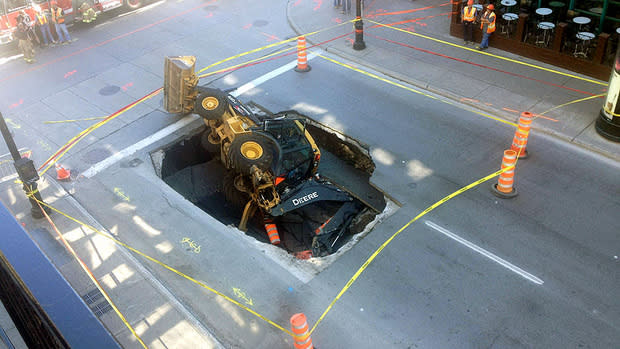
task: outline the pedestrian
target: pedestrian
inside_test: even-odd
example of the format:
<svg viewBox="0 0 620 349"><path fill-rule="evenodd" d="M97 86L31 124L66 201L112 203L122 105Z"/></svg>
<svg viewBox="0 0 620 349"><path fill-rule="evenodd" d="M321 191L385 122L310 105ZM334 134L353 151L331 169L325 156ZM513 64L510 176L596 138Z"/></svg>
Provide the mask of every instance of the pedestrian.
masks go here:
<svg viewBox="0 0 620 349"><path fill-rule="evenodd" d="M464 44L466 45L470 43L472 44L474 43L473 36L473 28L474 24L477 14L477 9L473 5L473 0L469 0L466 7L463 8L462 14L463 32Z"/></svg>
<svg viewBox="0 0 620 349"><path fill-rule="evenodd" d="M334 0L334 8L340 8L342 4L342 2L341 4L342 0Z"/></svg>
<svg viewBox="0 0 620 349"><path fill-rule="evenodd" d="M43 40L43 46L48 46L50 42L54 44L56 43L50 31L48 19L46 15L39 6L35 6L35 26L38 28Z"/></svg>
<svg viewBox="0 0 620 349"><path fill-rule="evenodd" d="M35 42L39 46L40 42L34 30L34 25L32 18L27 14L25 10L20 10L18 15L16 19L18 23L21 22L25 25L28 41L29 39L34 46Z"/></svg>
<svg viewBox="0 0 620 349"><path fill-rule="evenodd" d="M341 13L344 14L349 14L351 10L351 0L342 0L342 8Z"/></svg>
<svg viewBox="0 0 620 349"><path fill-rule="evenodd" d="M15 33L15 35L18 40L18 46L23 55L24 60L28 63L31 64L35 62L34 55L34 48L30 39L29 40L28 32L30 29L26 24L23 17L18 16L17 20L18 24Z"/></svg>
<svg viewBox="0 0 620 349"><path fill-rule="evenodd" d="M489 4L484 12L481 17L481 27L483 35L482 40L480 44L477 48L479 50L484 50L488 48L488 43L490 35L495 31L496 16L494 12L493 13L494 8L494 4Z"/></svg>
<svg viewBox="0 0 620 349"><path fill-rule="evenodd" d="M64 12L62 8L58 7L57 3L53 3L51 13L52 11L52 21L55 25L56 32L58 36L58 41L64 45L71 43L73 41L70 36L65 23L65 16Z"/></svg>

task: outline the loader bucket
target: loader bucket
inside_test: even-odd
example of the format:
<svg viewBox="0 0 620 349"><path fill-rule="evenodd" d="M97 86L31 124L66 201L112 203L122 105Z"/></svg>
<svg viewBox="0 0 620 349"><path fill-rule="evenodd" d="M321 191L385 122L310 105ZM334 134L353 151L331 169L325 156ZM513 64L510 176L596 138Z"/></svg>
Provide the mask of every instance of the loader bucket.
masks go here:
<svg viewBox="0 0 620 349"><path fill-rule="evenodd" d="M198 79L194 72L196 58L193 56L169 56L165 57L164 76L164 97L163 101L165 110L170 113L187 113L192 111L193 107L193 102L196 93L194 89L198 81Z"/></svg>

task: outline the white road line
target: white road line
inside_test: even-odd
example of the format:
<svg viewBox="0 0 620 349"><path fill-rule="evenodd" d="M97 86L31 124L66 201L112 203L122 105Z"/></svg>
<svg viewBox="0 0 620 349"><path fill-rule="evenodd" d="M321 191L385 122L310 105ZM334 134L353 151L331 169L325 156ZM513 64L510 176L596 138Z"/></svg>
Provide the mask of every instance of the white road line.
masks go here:
<svg viewBox="0 0 620 349"><path fill-rule="evenodd" d="M542 285L544 281L520 268L484 249L464 239L442 227L428 220L424 223L431 228L443 234L473 250L494 261L508 269L533 282L537 284Z"/></svg>
<svg viewBox="0 0 620 349"><path fill-rule="evenodd" d="M81 174L83 177L90 178L126 157L154 143L194 121L199 117L193 114L187 116L173 124L170 125L150 136L130 146L92 166ZM293 69L296 65L298 61L292 61L245 84L238 88L230 94L236 97L252 89L273 78ZM312 52L307 55L307 60L310 60L319 54Z"/></svg>
<svg viewBox="0 0 620 349"><path fill-rule="evenodd" d="M187 116L173 124L169 125L152 135L128 147L92 166L80 175L88 178L92 177L125 157L130 155L148 146L153 143L158 141L181 128L198 119L198 116L193 114Z"/></svg>
<svg viewBox="0 0 620 349"><path fill-rule="evenodd" d="M229 93L235 97L236 97L244 93L277 76L292 69L297 65L297 60L291 62L257 78L241 86L234 91ZM316 52L310 52L307 57L308 61L316 57L319 54Z"/></svg>

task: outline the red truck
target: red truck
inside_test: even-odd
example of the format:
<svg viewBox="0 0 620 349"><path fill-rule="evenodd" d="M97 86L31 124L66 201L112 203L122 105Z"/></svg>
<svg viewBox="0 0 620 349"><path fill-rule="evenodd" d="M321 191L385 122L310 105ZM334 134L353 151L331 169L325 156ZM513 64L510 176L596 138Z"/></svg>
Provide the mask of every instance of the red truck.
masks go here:
<svg viewBox="0 0 620 349"><path fill-rule="evenodd" d="M105 12L124 6L128 9L136 9L143 5L144 0L56 0L52 1L46 0L0 0L0 44L7 44L13 42L14 38L13 34L17 25L17 16L21 10L25 10L31 19L35 20L35 8L40 8L48 14L48 22L51 18L49 10L54 2L62 8L65 14L66 22L69 25L82 20L81 6L85 2L98 14ZM52 25L52 33L54 29Z"/></svg>

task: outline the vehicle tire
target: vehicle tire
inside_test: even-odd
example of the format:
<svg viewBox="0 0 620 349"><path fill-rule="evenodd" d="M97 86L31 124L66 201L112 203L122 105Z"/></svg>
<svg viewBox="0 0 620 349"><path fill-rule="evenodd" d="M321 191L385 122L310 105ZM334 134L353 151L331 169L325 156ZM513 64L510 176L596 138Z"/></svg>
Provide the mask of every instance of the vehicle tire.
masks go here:
<svg viewBox="0 0 620 349"><path fill-rule="evenodd" d="M202 92L197 96L194 107L194 112L198 114L205 119L210 120L219 120L226 111L228 106L226 95L220 90L216 89L204 88Z"/></svg>
<svg viewBox="0 0 620 349"><path fill-rule="evenodd" d="M211 154L219 155L220 153L220 144L214 144L209 141L209 136L211 133L211 128L207 126L207 129L202 133L200 141L202 149Z"/></svg>
<svg viewBox="0 0 620 349"><path fill-rule="evenodd" d="M223 189L226 200L231 206L242 211L247 203L250 199L250 197L247 193L239 191L234 184L235 179L238 174L232 171L228 171L225 175L223 181Z"/></svg>
<svg viewBox="0 0 620 349"><path fill-rule="evenodd" d="M251 167L255 164L260 170L267 171L270 169L274 159L274 153L275 149L273 142L267 137L257 133L247 133L235 137L230 146L228 156L232 165L233 169L245 175L249 175Z"/></svg>
<svg viewBox="0 0 620 349"><path fill-rule="evenodd" d="M125 3L128 8L134 10L141 7L143 3L143 1L141 0L126 0Z"/></svg>

